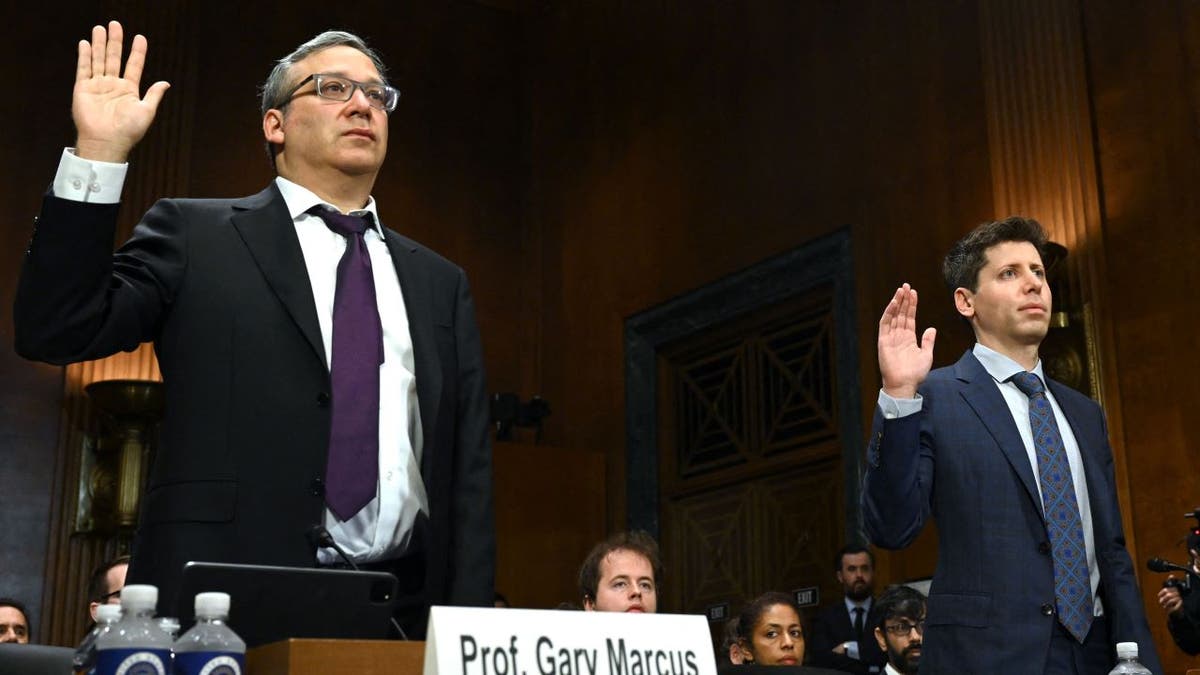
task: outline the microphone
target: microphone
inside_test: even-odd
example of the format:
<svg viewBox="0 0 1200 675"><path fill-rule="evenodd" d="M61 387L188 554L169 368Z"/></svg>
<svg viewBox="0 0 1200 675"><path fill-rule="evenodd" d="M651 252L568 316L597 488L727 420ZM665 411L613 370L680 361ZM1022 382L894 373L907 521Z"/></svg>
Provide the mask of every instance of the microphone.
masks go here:
<svg viewBox="0 0 1200 675"><path fill-rule="evenodd" d="M1161 558L1150 558L1147 562L1148 569L1155 572L1164 573L1176 571L1192 574L1193 572L1187 567L1172 563Z"/></svg>
<svg viewBox="0 0 1200 675"><path fill-rule="evenodd" d="M335 541L329 531L323 525L317 524L309 529L307 536L311 544L317 548L328 548L334 550L344 562L353 570L357 572L362 571ZM393 615L389 619L392 625L402 640L409 641L408 637Z"/></svg>

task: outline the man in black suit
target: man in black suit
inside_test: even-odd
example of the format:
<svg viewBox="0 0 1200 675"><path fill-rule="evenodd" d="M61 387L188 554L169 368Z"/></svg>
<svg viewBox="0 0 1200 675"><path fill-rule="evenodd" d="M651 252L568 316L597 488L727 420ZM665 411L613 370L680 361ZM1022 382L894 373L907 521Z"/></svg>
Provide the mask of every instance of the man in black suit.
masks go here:
<svg viewBox="0 0 1200 675"><path fill-rule="evenodd" d="M113 21L79 43L72 113L79 136L64 155L23 264L15 305L16 349L25 357L61 364L102 357L153 339L165 383L166 411L158 455L151 469L134 544L128 582L157 584L165 611L172 611L182 565L191 560L305 566L339 566L339 556L319 543L322 526L359 566L396 573L404 600L398 617L411 637L422 635L429 604L490 605L493 597L494 549L490 445L482 357L471 295L462 269L380 224L372 189L387 150L388 116L399 100L378 56L357 36L337 31L322 33L279 61L263 88L262 129L278 178L257 195L233 200L161 200L145 215L131 237L114 255L111 246L128 153L143 137L169 84L158 82L139 94L147 40L136 35L122 75L122 27Z"/></svg>
<svg viewBox="0 0 1200 675"><path fill-rule="evenodd" d="M881 671L887 659L873 638L872 629L876 624L877 617L874 611L873 587L874 557L869 548L856 544L848 544L839 551L834 561L835 575L845 591L838 601L822 609L814 619L809 642L812 664L846 672L865 675Z"/></svg>

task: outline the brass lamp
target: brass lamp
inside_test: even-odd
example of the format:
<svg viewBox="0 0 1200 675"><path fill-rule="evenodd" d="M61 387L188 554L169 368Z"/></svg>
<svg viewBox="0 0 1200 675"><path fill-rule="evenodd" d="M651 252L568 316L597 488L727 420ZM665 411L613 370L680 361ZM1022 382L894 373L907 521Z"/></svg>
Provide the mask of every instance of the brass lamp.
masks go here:
<svg viewBox="0 0 1200 675"><path fill-rule="evenodd" d="M153 449L153 435L164 409L163 382L144 380L116 379L92 382L84 387L87 395L102 415L104 433L95 444L94 465L80 478L87 482L80 489L90 493L92 527L94 531L128 533L136 526L140 500Z"/></svg>

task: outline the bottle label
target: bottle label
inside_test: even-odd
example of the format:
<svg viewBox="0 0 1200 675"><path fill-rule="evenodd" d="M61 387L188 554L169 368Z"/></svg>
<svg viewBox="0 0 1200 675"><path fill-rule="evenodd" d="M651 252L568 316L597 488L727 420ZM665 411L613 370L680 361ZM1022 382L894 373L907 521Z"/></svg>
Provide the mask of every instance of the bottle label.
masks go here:
<svg viewBox="0 0 1200 675"><path fill-rule="evenodd" d="M203 652L189 652L175 653L175 675L241 675L244 671L244 655L238 653L202 651Z"/></svg>
<svg viewBox="0 0 1200 675"><path fill-rule="evenodd" d="M99 675L167 675L166 664L170 662L170 651L165 649L127 648L101 650L98 652L95 673Z"/></svg>

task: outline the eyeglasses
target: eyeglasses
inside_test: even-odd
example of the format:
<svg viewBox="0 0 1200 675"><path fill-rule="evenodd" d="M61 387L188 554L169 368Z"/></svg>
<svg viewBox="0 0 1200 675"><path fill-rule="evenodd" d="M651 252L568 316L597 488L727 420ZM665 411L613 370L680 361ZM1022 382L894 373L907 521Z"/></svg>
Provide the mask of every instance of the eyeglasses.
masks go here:
<svg viewBox="0 0 1200 675"><path fill-rule="evenodd" d="M321 73L314 73L303 79L283 97L285 103L291 100L296 93L310 81L315 82L315 95L325 99L340 102L350 101L356 88L362 91L371 107L390 113L397 107L400 93L395 87L380 83L363 83L339 76Z"/></svg>
<svg viewBox="0 0 1200 675"><path fill-rule="evenodd" d="M906 622L884 626L885 630L892 635L898 637L907 636L914 628L919 634L923 635L926 623L923 619L915 624Z"/></svg>

